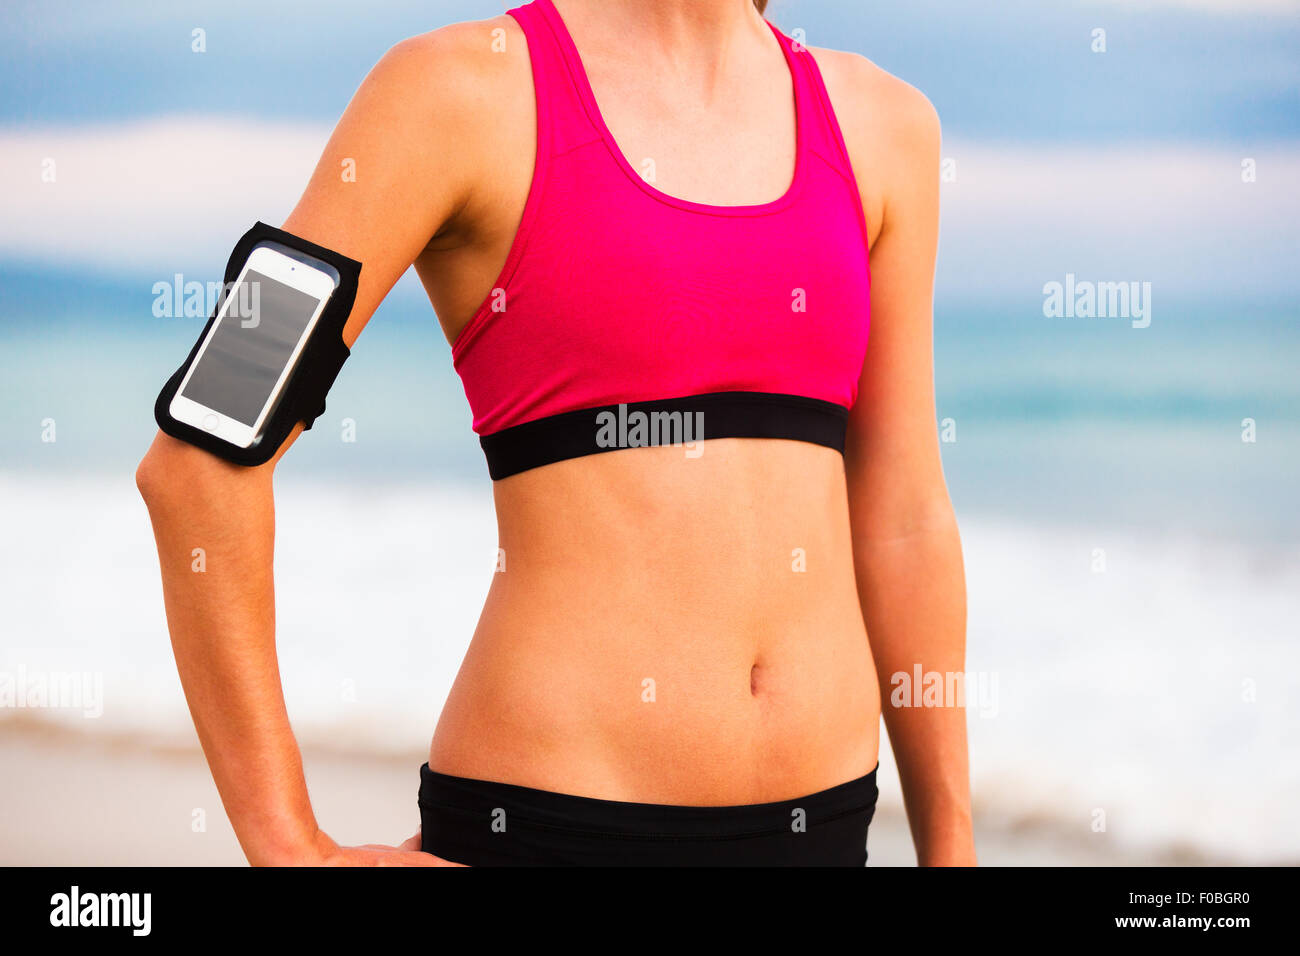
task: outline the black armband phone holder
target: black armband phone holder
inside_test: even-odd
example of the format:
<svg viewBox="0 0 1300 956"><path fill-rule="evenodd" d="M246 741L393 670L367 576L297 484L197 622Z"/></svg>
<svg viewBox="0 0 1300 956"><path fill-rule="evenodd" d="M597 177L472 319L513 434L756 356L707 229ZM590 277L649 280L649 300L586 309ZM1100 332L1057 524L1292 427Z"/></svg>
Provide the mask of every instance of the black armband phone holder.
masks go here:
<svg viewBox="0 0 1300 956"><path fill-rule="evenodd" d="M230 255L224 276L223 295L181 367L167 380L156 400L153 413L162 432L206 450L233 463L249 466L261 465L272 459L300 420L307 430L324 411L326 395L351 352L341 336L354 304L362 263L259 221L239 241ZM336 284L306 342L278 400L252 445L243 448L193 425L174 419L169 410L177 391L252 251L263 244L331 274Z"/></svg>

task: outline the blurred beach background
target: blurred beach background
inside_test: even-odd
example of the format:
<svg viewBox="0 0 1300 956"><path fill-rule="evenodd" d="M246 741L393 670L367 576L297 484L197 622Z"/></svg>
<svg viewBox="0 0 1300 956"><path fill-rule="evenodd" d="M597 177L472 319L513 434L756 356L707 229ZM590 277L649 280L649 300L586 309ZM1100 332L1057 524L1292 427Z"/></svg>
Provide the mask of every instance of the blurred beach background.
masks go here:
<svg viewBox="0 0 1300 956"><path fill-rule="evenodd" d="M859 51L928 93L944 120L943 221L936 308L938 414L948 481L963 533L969 587L972 775L981 861L994 864L1300 863L1300 524L1300 4L1289 0L1074 0L972 4L954 0L774 0L768 16L807 44ZM154 431L152 400L207 318L156 315L157 283L219 281L231 244L257 218L278 225L292 208L338 115L371 64L397 39L506 8L490 2L123 2L12 2L0 43L0 700L0 864L242 863L201 756L171 659L151 531L132 474ZM342 842L399 842L416 829L417 770L491 579L497 549L489 480L447 346L419 283L409 272L374 317L330 397L328 411L277 471L277 619L284 687L322 826ZM1145 317L1048 317L1044 287L1069 281L1151 283ZM912 864L896 773L885 747L872 863ZM60 678L74 686L42 704L20 689Z"/></svg>

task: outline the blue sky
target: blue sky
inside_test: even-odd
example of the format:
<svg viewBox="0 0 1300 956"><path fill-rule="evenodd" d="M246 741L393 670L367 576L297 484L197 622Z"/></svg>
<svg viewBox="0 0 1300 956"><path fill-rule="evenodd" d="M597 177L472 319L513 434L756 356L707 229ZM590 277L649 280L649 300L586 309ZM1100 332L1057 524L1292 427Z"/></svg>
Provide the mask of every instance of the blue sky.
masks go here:
<svg viewBox="0 0 1300 956"><path fill-rule="evenodd" d="M1300 234L1300 0L1002 0L995 4L955 0L774 0L770 16L788 32L804 30L808 43L860 51L927 92L944 118L945 157L955 160L958 178L946 185L940 293L1026 297L1068 272L1104 279L1153 281L1164 298L1255 295L1278 300L1300 294L1294 262ZM507 5L473 0L354 2L9 0L0 41L0 266L87 267L101 272L167 276L173 270L218 272L231 241L256 218L277 222L290 210L331 126L369 66L396 40L449 22L496 15ZM37 171L47 156L59 160L59 186L43 188ZM193 27L207 31L207 53L189 51ZM1248 159L1258 166L1258 182L1243 185L1239 167ZM1107 53L1091 52L1092 30L1106 29ZM126 231L133 242L104 243L103 235Z"/></svg>
<svg viewBox="0 0 1300 956"><path fill-rule="evenodd" d="M1024 141L1169 140L1222 143L1300 138L1300 4L1284 2L1107 2L1103 0L1000 0L995 4L955 0L775 0L771 14L788 32L802 27L812 44L859 51L928 92L954 136ZM119 119L178 112L217 112L324 121L333 120L368 67L393 41L452 21L495 16L507 4L461 0L359 4L334 0L274 3L227 0L104 2L64 0L9 0L0 52L0 121L6 124ZM189 33L196 25L207 30L208 52L200 57L189 51ZM1089 50L1090 31L1098 26L1107 29L1108 53L1099 57Z"/></svg>

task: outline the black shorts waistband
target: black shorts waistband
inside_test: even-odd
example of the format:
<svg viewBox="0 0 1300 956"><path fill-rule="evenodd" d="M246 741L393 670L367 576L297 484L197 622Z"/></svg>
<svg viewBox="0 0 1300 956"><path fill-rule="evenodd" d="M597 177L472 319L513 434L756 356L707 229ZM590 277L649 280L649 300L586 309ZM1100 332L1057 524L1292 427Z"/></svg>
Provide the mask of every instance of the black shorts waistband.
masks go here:
<svg viewBox="0 0 1300 956"><path fill-rule="evenodd" d="M559 461L620 449L666 445L691 445L710 438L768 438L804 441L844 451L848 409L834 403L799 395L739 391L710 393L668 399L599 406L553 415L507 428L479 437L493 481Z"/></svg>
<svg viewBox="0 0 1300 956"><path fill-rule="evenodd" d="M794 811L803 810L803 824L809 828L873 810L877 799L876 768L864 776L806 796L768 803L727 806L662 805L605 800L494 782L453 776L435 772L426 764L421 767L420 806L425 808L462 813L485 819L502 812L512 823L575 832L648 839L734 839L790 832Z"/></svg>

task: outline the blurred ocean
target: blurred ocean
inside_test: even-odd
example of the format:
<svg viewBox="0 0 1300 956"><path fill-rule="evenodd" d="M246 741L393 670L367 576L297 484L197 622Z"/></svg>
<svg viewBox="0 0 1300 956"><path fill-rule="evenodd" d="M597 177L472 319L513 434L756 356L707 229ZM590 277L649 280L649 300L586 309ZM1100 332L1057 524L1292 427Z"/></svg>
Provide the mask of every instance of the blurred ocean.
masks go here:
<svg viewBox="0 0 1300 956"><path fill-rule="evenodd" d="M1300 861L1300 654L1296 614L1300 589L1300 375L1300 316L1278 303L1156 301L1151 327L1136 330L1124 319L1047 319L1038 295L1007 302L940 301L937 315L938 396L947 476L962 527L970 594L969 665L992 695L971 706L972 770L978 811L1012 827L1046 826L1085 841L1102 818L1109 835L1137 848L1176 849L1216 860ZM295 729L307 744L421 754L490 584L496 544L490 485L448 350L420 288L408 275L374 318L332 393L327 413L286 459L278 476L277 586L282 670ZM170 655L152 538L131 474L153 433L152 398L198 334L203 319L153 318L151 281L128 283L38 269L0 268L0 497L6 546L0 554L5 609L0 672L102 674L104 713L89 719L76 709L0 709L0 719L49 721L87 733L189 742L194 736ZM356 442L341 441L343 419L355 421ZM1244 419L1254 420L1255 442L1242 441ZM897 786L884 785L882 800L898 803Z"/></svg>

